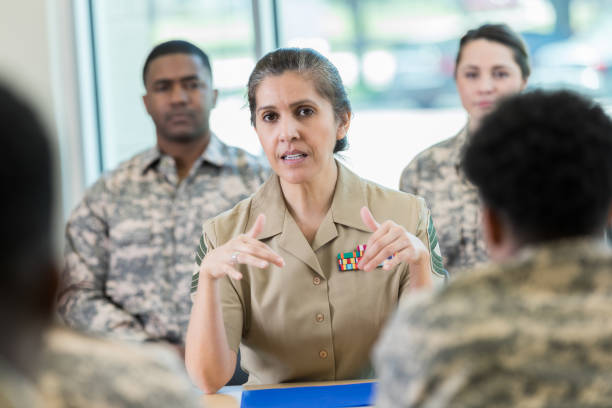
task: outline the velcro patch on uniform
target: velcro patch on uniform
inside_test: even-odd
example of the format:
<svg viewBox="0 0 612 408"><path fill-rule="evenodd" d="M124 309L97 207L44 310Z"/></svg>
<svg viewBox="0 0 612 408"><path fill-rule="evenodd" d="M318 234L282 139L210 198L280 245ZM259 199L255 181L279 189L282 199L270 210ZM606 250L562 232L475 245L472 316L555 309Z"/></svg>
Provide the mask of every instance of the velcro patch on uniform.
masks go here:
<svg viewBox="0 0 612 408"><path fill-rule="evenodd" d="M437 274L444 277L446 280L448 277L448 272L444 268L443 263L443 259L441 253L438 239L431 214L430 213L428 224L427 232L431 257L432 270Z"/></svg>

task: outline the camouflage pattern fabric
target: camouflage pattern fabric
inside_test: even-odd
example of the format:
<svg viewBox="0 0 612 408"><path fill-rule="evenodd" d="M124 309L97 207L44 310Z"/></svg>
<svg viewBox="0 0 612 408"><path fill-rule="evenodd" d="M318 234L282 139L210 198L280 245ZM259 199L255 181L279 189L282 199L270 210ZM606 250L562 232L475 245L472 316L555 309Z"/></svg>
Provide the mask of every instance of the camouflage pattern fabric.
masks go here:
<svg viewBox="0 0 612 408"><path fill-rule="evenodd" d="M198 244L202 222L232 207L239 201L249 196L267 177L269 171L266 162L237 148L224 145L214 134L207 148L195 163L187 177L179 183L174 160L154 148L137 155L97 181L87 192L84 198L73 212L67 224L65 262L59 298L59 314L70 327L129 340L162 340L182 345L191 307L189 299L190 281L193 270L193 248Z"/></svg>
<svg viewBox="0 0 612 408"><path fill-rule="evenodd" d="M436 292L423 292L402 302L397 313L376 348L375 361L380 381L377 407L610 407L612 396L612 250L600 241L588 240L568 240L524 250L511 262L463 273Z"/></svg>
<svg viewBox="0 0 612 408"><path fill-rule="evenodd" d="M33 408L42 407L46 406L35 382L24 374L15 368L7 361L0 356L0 408L20 408L24 407Z"/></svg>
<svg viewBox="0 0 612 408"><path fill-rule="evenodd" d="M47 408L84 407L92 408L115 407L202 407L201 394L190 382L184 370L182 362L170 348L158 345L140 344L130 344L91 338L66 329L53 329L47 336L45 349L41 362L42 367L39 378L39 387Z"/></svg>
<svg viewBox="0 0 612 408"><path fill-rule="evenodd" d="M400 180L400 190L424 197L432 213L438 235L442 255L445 261L445 266L451 276L458 270L485 263L488 258L480 225L480 205L477 190L465 177L459 167L461 152L467 137L467 132L464 128L458 135L431 147L416 156L403 171Z"/></svg>

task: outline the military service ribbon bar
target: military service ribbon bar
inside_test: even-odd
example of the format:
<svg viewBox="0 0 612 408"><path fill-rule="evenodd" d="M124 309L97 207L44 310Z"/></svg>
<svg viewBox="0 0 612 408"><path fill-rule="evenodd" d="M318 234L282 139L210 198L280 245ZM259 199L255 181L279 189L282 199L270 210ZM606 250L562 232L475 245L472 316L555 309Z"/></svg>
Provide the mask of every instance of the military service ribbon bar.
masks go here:
<svg viewBox="0 0 612 408"><path fill-rule="evenodd" d="M364 253L367 246L365 244L357 245L357 247L353 252L337 253L338 269L339 271L358 270L357 266L361 259ZM387 258L391 259L392 257Z"/></svg>

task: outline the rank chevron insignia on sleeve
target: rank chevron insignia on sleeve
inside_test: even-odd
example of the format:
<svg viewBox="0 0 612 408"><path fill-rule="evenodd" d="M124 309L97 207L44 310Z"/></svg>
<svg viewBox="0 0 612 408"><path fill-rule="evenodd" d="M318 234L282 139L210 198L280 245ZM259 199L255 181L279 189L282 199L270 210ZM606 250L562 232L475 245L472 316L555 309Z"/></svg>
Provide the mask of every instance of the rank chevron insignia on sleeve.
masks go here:
<svg viewBox="0 0 612 408"><path fill-rule="evenodd" d="M431 214L430 213L428 222L427 233L429 243L429 247L431 256L431 263L433 271L437 274L444 277L446 281L448 278L448 272L444 269L443 262L438 239Z"/></svg>
<svg viewBox="0 0 612 408"><path fill-rule="evenodd" d="M203 259L207 252L207 247L204 241L204 236L202 233L200 240L198 248L195 257L195 262L199 268ZM194 295L193 294L197 291L199 279L199 270L193 274L191 284L190 294Z"/></svg>

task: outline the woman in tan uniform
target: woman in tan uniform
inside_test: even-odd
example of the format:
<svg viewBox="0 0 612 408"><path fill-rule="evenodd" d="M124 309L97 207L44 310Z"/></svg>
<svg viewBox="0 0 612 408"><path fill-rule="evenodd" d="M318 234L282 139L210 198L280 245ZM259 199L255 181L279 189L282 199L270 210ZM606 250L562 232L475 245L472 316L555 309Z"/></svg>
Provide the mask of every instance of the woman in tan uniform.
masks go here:
<svg viewBox="0 0 612 408"><path fill-rule="evenodd" d="M478 196L475 187L466 179L459 166L462 149L469 136L477 127L482 117L489 112L500 98L520 92L525 88L530 72L527 50L520 36L504 24L494 25L487 24L467 32L461 39L456 59L455 80L462 104L468 114L468 123L457 135L423 151L402 171L399 190L424 197L430 207L438 229L441 248L445 261L445 266L451 275L459 269L471 267L487 260L486 250L482 236Z"/></svg>
<svg viewBox="0 0 612 408"><path fill-rule="evenodd" d="M344 149L352 111L338 72L326 58L311 49L280 49L264 56L257 64L249 79L248 96L252 122L274 173L254 195L227 212L205 223L197 257L200 268L194 276L194 301L186 339L186 366L194 382L207 393L215 392L231 378L240 346L243 369L249 373L249 383L260 383L367 378L373 375L369 358L370 350L387 318L410 288L427 287L444 276L431 217L423 199L382 187L362 179L334 159L334 153Z"/></svg>

